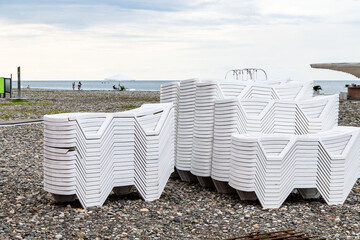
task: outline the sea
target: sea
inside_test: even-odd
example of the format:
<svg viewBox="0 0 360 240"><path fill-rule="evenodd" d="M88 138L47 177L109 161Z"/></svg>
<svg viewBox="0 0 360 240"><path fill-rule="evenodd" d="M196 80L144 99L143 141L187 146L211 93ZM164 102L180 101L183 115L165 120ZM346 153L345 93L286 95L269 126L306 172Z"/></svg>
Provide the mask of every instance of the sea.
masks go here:
<svg viewBox="0 0 360 240"><path fill-rule="evenodd" d="M353 84L360 85L360 80L315 80L314 82L314 86L316 85L320 85L322 89L320 92L320 93L327 94L337 94L341 92L347 92L347 87L346 89L345 85L349 85Z"/></svg>
<svg viewBox="0 0 360 240"><path fill-rule="evenodd" d="M113 86L119 87L119 84L124 86L125 90L132 91L160 91L160 85L166 83L175 81L177 80L145 80L117 81L92 80L81 80L81 90L92 91L102 90L106 90L113 91ZM79 80L76 81L72 80L48 81L25 80L21 82L21 87L24 88L30 87L31 88L47 89L64 90L72 90L72 85L74 81L76 90L78 85ZM17 81L13 81L13 87L17 88Z"/></svg>
<svg viewBox="0 0 360 240"><path fill-rule="evenodd" d="M75 82L76 88L79 81L68 80L56 81L45 81L25 80L21 82L22 87L25 88L28 86L31 88L47 89L64 90L72 90L72 83ZM130 81L121 81L120 84L124 86L126 90L131 91L159 91L161 83L162 84L171 82L179 80L135 80ZM360 85L360 80L315 80L313 85L320 85L322 89L320 93L327 94L336 94L342 92L348 92L344 85L348 85L355 84ZM89 80L81 81L82 85L81 89L89 91L106 90L113 91L113 86L118 87L120 81ZM17 82L13 80L13 87L16 88Z"/></svg>

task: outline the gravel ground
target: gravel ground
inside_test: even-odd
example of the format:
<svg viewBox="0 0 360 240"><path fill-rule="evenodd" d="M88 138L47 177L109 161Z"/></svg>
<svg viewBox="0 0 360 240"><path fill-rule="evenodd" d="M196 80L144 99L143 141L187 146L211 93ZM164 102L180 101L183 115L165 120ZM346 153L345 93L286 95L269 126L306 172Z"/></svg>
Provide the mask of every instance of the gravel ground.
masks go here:
<svg viewBox="0 0 360 240"><path fill-rule="evenodd" d="M54 114L68 112L117 112L139 107L145 103L153 102L154 103L159 102L160 96L159 92L133 91L80 91L47 91L36 89L24 89L22 92L22 98L27 100L23 102L16 102L6 99L0 98L0 120L7 121L5 120L26 119L36 119L41 118L46 114Z"/></svg>
<svg viewBox="0 0 360 240"><path fill-rule="evenodd" d="M243 235L255 231L273 231L285 229L295 229L310 235L317 235L332 239L360 239L360 181L355 185L344 205L338 206L329 206L322 200L304 200L297 194L292 194L280 209L264 210L258 202L242 201L235 195L218 194L215 190L203 188L196 184L185 183L174 179L170 179L161 198L152 202L145 202L135 193L121 197L111 195L102 207L96 207L83 210L78 202L68 204L55 204L51 195L42 190L43 124L33 124L13 127L0 127L0 189L0 239L158 239L218 239ZM78 111L84 108L91 111L104 111L101 107L112 106L118 111L123 106L150 101L158 101L158 93L132 93L128 95L129 101L122 103L123 93L111 93L105 97L103 93L80 93L83 98L73 97L72 93L42 92L41 96L34 92L29 92L27 96L35 96L39 99L49 101L58 97L47 110L39 108L39 112L45 113L54 109L63 109L67 111ZM344 101L340 105L339 117L341 125L351 125L360 126L359 118L360 106L357 102ZM40 115L24 113L16 116L38 118ZM99 95L102 101L98 101L94 95Z"/></svg>

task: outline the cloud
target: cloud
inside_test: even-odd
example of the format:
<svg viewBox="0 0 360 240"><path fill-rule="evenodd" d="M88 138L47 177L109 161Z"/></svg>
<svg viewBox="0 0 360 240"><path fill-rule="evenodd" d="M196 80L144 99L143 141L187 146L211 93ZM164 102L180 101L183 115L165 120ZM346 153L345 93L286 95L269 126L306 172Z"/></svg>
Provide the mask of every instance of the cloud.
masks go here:
<svg viewBox="0 0 360 240"><path fill-rule="evenodd" d="M257 4L258 8L260 14L264 16L285 16L289 19L302 17L301 18L310 20L309 22L315 19L320 20L324 23L340 23L347 19L347 20L354 19L352 20L358 19L358 12L360 9L360 0L345 0L341 1L333 0L321 1L323 0L304 0L300 1L296 0L279 0L275 1L261 0L257 0Z"/></svg>
<svg viewBox="0 0 360 240"><path fill-rule="evenodd" d="M1 19L10 23L24 24L26 23L53 24L69 28L84 28L100 24L137 22L142 23L157 22L162 23L192 25L220 25L233 23L238 25L289 24L299 24L307 22L317 23L322 22L336 23L343 22L357 22L360 8L360 0L344 0L340 2L336 0L321 1L305 0L301 1L293 0L279 0L275 1L261 0L175 0L171 1L163 0L111 0L99 1L95 0L81 1L59 0L55 1L47 0L35 0L30 2L25 0L14 0L12 1L0 1L0 6L2 10Z"/></svg>
<svg viewBox="0 0 360 240"><path fill-rule="evenodd" d="M141 0L106 0L102 1L92 0L83 1L63 0L59 0L55 1L51 0L34 0L30 2L26 0L13 0L10 2L8 1L0 4L2 6L21 6L38 7L40 6L55 7L59 8L64 7L75 7L98 6L109 6L117 8L128 9L146 10L159 11L177 11L184 8L192 6L198 4L192 4L192 2L187 0L181 1L177 1L155 0L151 1Z"/></svg>
<svg viewBox="0 0 360 240"><path fill-rule="evenodd" d="M10 2L0 3L0 7L2 11L0 18L10 23L24 24L25 23L52 24L59 25L63 27L74 28L83 28L103 23L126 22L145 22L156 18L156 14L170 13L198 8L202 6L206 5L206 1L191 1L187 0L179 1L175 1L156 0L152 1L138 0L116 1L112 0L100 1L91 0L87 1L70 1L64 0L58 1L36 0L31 2L23 0L15 0Z"/></svg>
<svg viewBox="0 0 360 240"><path fill-rule="evenodd" d="M137 79L182 79L190 77L222 77L229 68L248 67L260 67L266 69L270 77L307 79L322 76L322 71L312 71L308 65L313 62L342 61L359 61L360 52L355 50L360 33L357 32L359 5L360 1L346 0L340 2L333 0L325 1L263 0L179 0L169 1L161 0L147 1L143 0L127 1L108 0L104 1L73 1L68 0L56 1L35 0L30 2L24 0L0 1L2 12L0 16L0 52L8 58L0 60L0 65L4 71L9 71L20 64L23 68L24 79L100 79L118 72L133 76Z"/></svg>

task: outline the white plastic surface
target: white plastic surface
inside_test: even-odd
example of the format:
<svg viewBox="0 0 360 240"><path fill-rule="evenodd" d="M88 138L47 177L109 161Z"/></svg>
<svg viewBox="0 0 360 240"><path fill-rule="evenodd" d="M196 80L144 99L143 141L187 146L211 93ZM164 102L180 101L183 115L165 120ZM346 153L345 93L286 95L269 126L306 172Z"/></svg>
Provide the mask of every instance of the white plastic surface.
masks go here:
<svg viewBox="0 0 360 240"><path fill-rule="evenodd" d="M154 200L159 198L174 167L174 111L172 102L161 104L146 104L139 108L125 112L115 113L73 113L44 116L44 189L51 193L59 195L76 195L83 207L102 206L114 187L118 187L135 185L141 196L148 201Z"/></svg>

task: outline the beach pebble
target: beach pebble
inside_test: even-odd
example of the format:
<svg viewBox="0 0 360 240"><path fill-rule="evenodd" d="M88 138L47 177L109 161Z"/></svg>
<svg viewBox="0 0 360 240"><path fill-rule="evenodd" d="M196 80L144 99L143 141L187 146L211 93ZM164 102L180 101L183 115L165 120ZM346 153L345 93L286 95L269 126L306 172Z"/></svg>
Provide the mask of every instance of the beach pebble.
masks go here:
<svg viewBox="0 0 360 240"><path fill-rule="evenodd" d="M303 200L299 193L292 193L280 209L263 209L258 201L241 201L237 195L219 194L213 189L203 188L199 184L182 182L178 179L170 179L160 199L150 202L143 201L136 192L121 196L111 194L102 207L83 209L78 201L60 204L56 204L51 194L43 191L43 123L0 128L0 201L0 239L221 239L245 235L254 232L263 232L293 229L315 236L331 239L360 239L360 182L358 181L343 205L328 206L323 199ZM36 99L35 104L24 106L25 112L9 113L18 119L31 117L37 118L52 110L77 111L122 111L126 105L140 105L145 102L156 102L159 98L159 93L115 93L108 94L103 92L87 93L47 92L27 92L23 95ZM344 125L360 126L360 105L346 100L340 104L339 124ZM52 105L37 105L36 100Z"/></svg>

